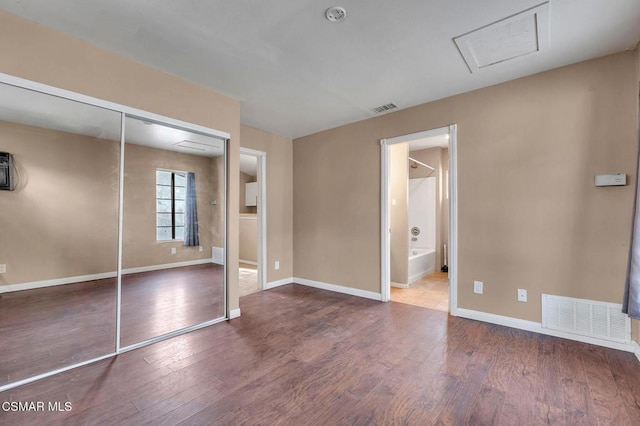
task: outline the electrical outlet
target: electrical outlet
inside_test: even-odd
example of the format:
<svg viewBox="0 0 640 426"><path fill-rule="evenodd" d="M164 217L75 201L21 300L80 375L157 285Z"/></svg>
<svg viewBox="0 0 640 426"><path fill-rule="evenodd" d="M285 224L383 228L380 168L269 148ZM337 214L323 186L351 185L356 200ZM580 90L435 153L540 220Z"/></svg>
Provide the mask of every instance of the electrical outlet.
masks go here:
<svg viewBox="0 0 640 426"><path fill-rule="evenodd" d="M177 253L177 249L174 247L172 248L171 249L171 254L174 255Z"/></svg>
<svg viewBox="0 0 640 426"><path fill-rule="evenodd" d="M199 246L199 252L203 252L203 246Z"/></svg>
<svg viewBox="0 0 640 426"><path fill-rule="evenodd" d="M477 294L483 294L483 282L479 281L474 281L474 293Z"/></svg>
<svg viewBox="0 0 640 426"><path fill-rule="evenodd" d="M517 300L520 302L527 302L527 290L525 289L518 289L517 292Z"/></svg>
<svg viewBox="0 0 640 426"><path fill-rule="evenodd" d="M0 264L0 273L6 273L6 264Z"/></svg>
<svg viewBox="0 0 640 426"><path fill-rule="evenodd" d="M280 262L279 261L275 261L274 265L274 269L277 270L279 270L280 266Z"/></svg>

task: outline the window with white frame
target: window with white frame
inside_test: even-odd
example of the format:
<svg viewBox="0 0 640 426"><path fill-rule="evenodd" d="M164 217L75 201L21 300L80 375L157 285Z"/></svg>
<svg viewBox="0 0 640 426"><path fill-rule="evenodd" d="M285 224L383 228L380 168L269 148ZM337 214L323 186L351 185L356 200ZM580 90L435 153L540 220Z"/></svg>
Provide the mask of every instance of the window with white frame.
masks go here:
<svg viewBox="0 0 640 426"><path fill-rule="evenodd" d="M156 213L157 241L163 241L182 240L184 236L184 231L186 200L186 173L174 171L157 169L156 172Z"/></svg>

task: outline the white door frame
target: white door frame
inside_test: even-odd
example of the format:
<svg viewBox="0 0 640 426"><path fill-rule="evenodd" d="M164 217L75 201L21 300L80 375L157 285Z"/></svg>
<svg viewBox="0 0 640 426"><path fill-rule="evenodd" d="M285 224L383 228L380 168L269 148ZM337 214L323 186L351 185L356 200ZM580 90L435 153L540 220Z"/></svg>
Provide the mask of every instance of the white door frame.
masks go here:
<svg viewBox="0 0 640 426"><path fill-rule="evenodd" d="M256 157L258 165L257 170L258 193L257 220L257 273L258 289L262 290L266 288L266 283L267 247L266 243L267 227L267 199L266 190L267 186L266 177L266 152L243 147L240 147L240 154L252 156Z"/></svg>
<svg viewBox="0 0 640 426"><path fill-rule="evenodd" d="M381 300L385 302L390 300L390 196L389 191L390 181L389 146L395 144L438 135L449 134L449 242L448 247L449 301L449 313L455 317L457 308L457 274L458 270L457 253L458 244L457 237L457 126L454 124L440 128L381 140L381 263Z"/></svg>

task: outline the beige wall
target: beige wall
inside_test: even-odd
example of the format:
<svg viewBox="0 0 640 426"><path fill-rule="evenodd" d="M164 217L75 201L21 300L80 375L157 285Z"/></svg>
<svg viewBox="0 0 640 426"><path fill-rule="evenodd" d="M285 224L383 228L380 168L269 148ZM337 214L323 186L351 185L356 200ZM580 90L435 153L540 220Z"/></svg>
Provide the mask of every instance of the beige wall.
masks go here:
<svg viewBox="0 0 640 426"><path fill-rule="evenodd" d="M597 188L592 185L595 173L623 172L634 181L637 146L637 94L636 52L623 52L501 84L294 140L294 239L296 276L379 292L380 260L380 156L379 139L458 124L458 215L459 307L540 322L540 293L545 293L621 303L630 231L633 186ZM516 302L517 287L529 290L529 303ZM472 294L473 279L484 281L484 295Z"/></svg>
<svg viewBox="0 0 640 426"><path fill-rule="evenodd" d="M246 183L257 182L256 177L250 175L242 172L240 172L239 179L240 179L239 184L240 195L239 196L239 211L242 215L242 213L257 213L257 206L246 206L245 194L246 194Z"/></svg>
<svg viewBox="0 0 640 426"><path fill-rule="evenodd" d="M267 253L266 278L267 282L271 282L292 277L294 260L293 255L293 151L292 140L262 131L242 124L241 129L241 146L259 151L266 152L267 232ZM274 265L275 261L280 261L280 270L275 270Z"/></svg>
<svg viewBox="0 0 640 426"><path fill-rule="evenodd" d="M18 185L15 191L0 191L0 258L7 267L7 272L0 275L0 286L37 281L113 272L117 269L119 151L119 143L58 131L0 121L0 151L12 152L17 170Z"/></svg>
<svg viewBox="0 0 640 426"><path fill-rule="evenodd" d="M376 292L380 292L380 142L383 132L383 121L379 117L296 139L293 144L294 222L294 273L296 277Z"/></svg>
<svg viewBox="0 0 640 426"><path fill-rule="evenodd" d="M238 260L238 201L239 189L237 176L239 172L240 102L150 67L135 62L115 53L44 27L40 25L4 12L0 12L0 72L47 84L208 127L227 132L231 135L229 154L229 236L228 257L231 264L236 264ZM229 268L229 309L238 308L238 271L234 268Z"/></svg>
<svg viewBox="0 0 640 426"><path fill-rule="evenodd" d="M439 271L442 264L442 234L447 232L443 228L442 216L443 212L442 201L442 173L443 149L435 146L434 148L412 151L408 154L413 158L426 164L434 168L433 174L431 170L419 165L418 168L409 168L409 178L419 178L432 177L436 179L435 204L436 233L435 244L436 256L435 263L436 271Z"/></svg>
<svg viewBox="0 0 640 426"><path fill-rule="evenodd" d="M391 203L389 207L390 241L390 280L395 283L402 284L408 284L408 242L409 234L408 211L408 180L409 176L408 157L409 152L407 143L402 143L391 145L389 151L389 165L390 169L389 190L389 194Z"/></svg>
<svg viewBox="0 0 640 426"><path fill-rule="evenodd" d="M214 184L212 173L212 158L187 154L130 144L125 144L124 210L123 221L123 269L211 258L213 209L209 202L213 198ZM156 169L163 169L194 172L196 179L196 200L198 216L200 245L204 249L201 253L198 247L185 247L182 241L157 242L156 237ZM176 248L176 254L171 254L171 248Z"/></svg>
<svg viewBox="0 0 640 426"><path fill-rule="evenodd" d="M257 262L257 216L254 214L241 214L239 224L239 257L241 261Z"/></svg>

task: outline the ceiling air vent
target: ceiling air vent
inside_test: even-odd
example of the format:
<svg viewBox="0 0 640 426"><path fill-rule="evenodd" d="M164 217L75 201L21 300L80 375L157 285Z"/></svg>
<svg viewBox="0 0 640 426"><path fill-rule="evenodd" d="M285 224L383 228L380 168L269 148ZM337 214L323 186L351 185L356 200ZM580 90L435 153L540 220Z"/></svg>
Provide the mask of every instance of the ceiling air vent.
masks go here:
<svg viewBox="0 0 640 426"><path fill-rule="evenodd" d="M393 103L390 103L388 104L376 107L371 109L374 113L379 114L385 112L398 108L398 106L397 105Z"/></svg>

